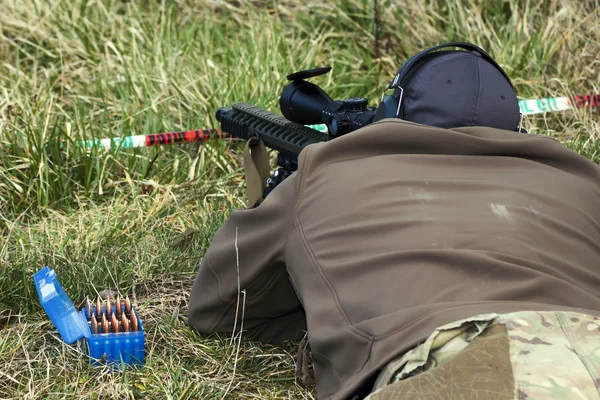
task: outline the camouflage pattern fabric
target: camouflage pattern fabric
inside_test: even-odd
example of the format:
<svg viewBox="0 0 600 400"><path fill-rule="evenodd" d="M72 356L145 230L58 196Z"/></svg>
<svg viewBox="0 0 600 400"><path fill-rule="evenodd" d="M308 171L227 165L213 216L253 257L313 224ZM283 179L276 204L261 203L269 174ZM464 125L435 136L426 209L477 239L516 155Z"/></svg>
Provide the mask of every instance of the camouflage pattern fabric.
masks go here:
<svg viewBox="0 0 600 400"><path fill-rule="evenodd" d="M580 313L556 311L552 312L523 311L509 314L491 314L481 315L459 321L437 328L425 342L392 361L381 372L367 400L462 398L479 399L600 399L600 318Z"/></svg>

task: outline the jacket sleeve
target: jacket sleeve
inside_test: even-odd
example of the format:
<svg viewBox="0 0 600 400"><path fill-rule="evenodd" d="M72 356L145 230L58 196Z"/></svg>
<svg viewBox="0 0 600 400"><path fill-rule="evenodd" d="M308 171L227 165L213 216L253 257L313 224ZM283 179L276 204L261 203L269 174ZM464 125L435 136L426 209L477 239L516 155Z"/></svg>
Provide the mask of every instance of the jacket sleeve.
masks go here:
<svg viewBox="0 0 600 400"><path fill-rule="evenodd" d="M246 290L243 327L250 339L273 344L279 344L284 341L301 339L306 329L305 315L288 275L284 259L284 250L292 225L297 193L296 172L277 186L257 208L232 211L227 221L216 234L200 266L191 292L188 317L190 325L205 334L216 332L229 334L233 331L237 308L238 312L236 331L239 331L242 318L243 293L240 293L238 306L238 275L240 292Z"/></svg>

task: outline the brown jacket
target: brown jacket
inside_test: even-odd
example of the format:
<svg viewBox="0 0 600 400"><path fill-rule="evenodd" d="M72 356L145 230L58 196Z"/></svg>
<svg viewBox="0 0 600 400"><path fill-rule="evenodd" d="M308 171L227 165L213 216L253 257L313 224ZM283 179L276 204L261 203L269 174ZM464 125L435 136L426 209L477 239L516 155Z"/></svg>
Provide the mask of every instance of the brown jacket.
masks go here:
<svg viewBox="0 0 600 400"><path fill-rule="evenodd" d="M219 230L202 263L191 294L189 323L202 332L231 332L234 324L238 286L246 292L244 328L252 339L273 343L302 338L306 329L313 357L318 399L347 399L361 387L368 390L369 380L388 361L424 340L437 326L482 313L528 310L576 309L600 316L600 167L548 137L477 127L444 130L388 118L332 141L309 146L300 154L298 171L285 181L256 209L233 211L225 225ZM236 233L239 265L236 260Z"/></svg>

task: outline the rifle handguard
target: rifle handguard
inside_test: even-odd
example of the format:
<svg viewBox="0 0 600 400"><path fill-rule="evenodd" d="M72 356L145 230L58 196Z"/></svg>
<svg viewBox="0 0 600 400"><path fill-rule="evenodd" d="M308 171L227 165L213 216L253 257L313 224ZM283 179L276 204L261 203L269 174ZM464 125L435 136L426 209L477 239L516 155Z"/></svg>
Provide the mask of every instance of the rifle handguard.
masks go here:
<svg viewBox="0 0 600 400"><path fill-rule="evenodd" d="M290 121L281 116L247 103L234 103L231 109L225 108L219 108L216 114L216 118L221 124L221 130L237 138L248 140L253 137L258 136L266 146L294 158L308 145L329 140L328 136L321 132Z"/></svg>

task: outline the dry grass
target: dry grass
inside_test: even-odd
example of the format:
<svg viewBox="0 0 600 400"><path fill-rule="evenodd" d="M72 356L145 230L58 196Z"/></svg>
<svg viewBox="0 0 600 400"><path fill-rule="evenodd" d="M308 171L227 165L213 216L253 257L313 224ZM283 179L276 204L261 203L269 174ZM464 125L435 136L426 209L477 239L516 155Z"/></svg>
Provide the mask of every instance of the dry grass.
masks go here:
<svg viewBox="0 0 600 400"><path fill-rule="evenodd" d="M313 387L303 387L294 376L294 348L272 348L243 341L238 354L235 338L201 337L186 326L184 319L192 278L213 235L230 211L245 202L238 144L228 142L86 152L73 145L78 140L215 126L215 109L245 100L276 112L286 75L300 69L332 65L332 74L314 80L334 98L365 96L373 105L395 71L407 57L424 48L452 40L476 42L494 56L511 77L520 98L600 93L600 3L596 0L416 0L411 2L351 0L323 1L212 0L146 1L102 0L2 0L0 8L0 398L220 398L227 392L227 398L314 398ZM130 294L134 287L147 334L145 368L118 373L88 366L83 345L65 346L40 307L31 276L45 264L55 269L65 290L75 302L106 288ZM553 136L598 162L599 114L595 109L526 117L525 127L533 133ZM190 228L196 233L178 246L172 246L178 235Z"/></svg>

